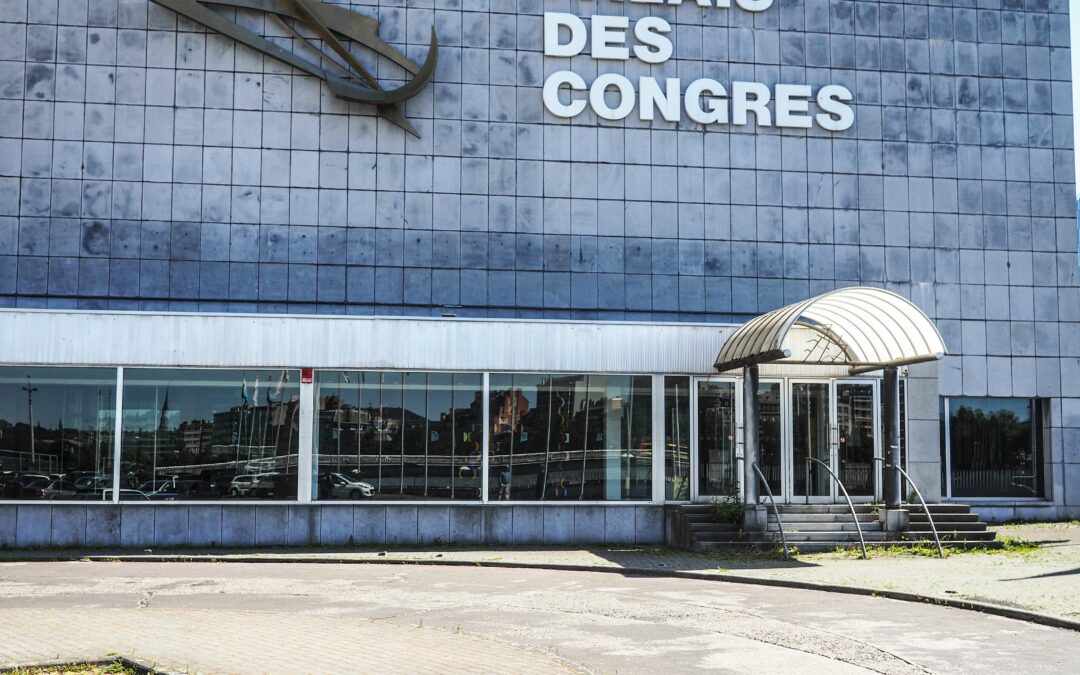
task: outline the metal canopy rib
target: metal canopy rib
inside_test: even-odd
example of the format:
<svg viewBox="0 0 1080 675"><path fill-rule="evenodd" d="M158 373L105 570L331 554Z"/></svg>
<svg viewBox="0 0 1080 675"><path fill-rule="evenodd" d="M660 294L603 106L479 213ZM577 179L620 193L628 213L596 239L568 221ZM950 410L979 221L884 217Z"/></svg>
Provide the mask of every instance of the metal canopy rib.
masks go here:
<svg viewBox="0 0 1080 675"><path fill-rule="evenodd" d="M836 290L756 317L737 330L722 347L715 364L715 369L722 372L761 363L776 362L829 365L838 365L836 358L826 358L825 352L814 350L807 354L792 356L796 343L791 331L797 326L813 329L829 337L842 351L846 360L843 364L863 373L889 366L905 365L941 359L947 351L944 342L932 320L912 302L893 292L874 287L850 287Z"/></svg>

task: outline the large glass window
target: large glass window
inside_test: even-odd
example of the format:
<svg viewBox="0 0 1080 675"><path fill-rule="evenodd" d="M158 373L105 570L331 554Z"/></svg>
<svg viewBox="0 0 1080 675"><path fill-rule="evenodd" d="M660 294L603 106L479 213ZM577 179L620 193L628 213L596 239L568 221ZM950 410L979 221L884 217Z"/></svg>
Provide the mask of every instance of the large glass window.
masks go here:
<svg viewBox="0 0 1080 675"><path fill-rule="evenodd" d="M691 432L690 389L690 378L683 376L665 377L665 499L670 500L690 500L690 436Z"/></svg>
<svg viewBox="0 0 1080 675"><path fill-rule="evenodd" d="M1039 400L994 398L958 398L945 399L943 408L948 417L943 451L950 454L947 459L950 470L947 487L951 497L1001 497L1030 498L1043 496L1041 407Z"/></svg>
<svg viewBox="0 0 1080 675"><path fill-rule="evenodd" d="M758 390L759 412L759 426L758 430L759 446L759 466L774 494L782 494L782 432L783 428L781 414L781 382L760 382Z"/></svg>
<svg viewBox="0 0 1080 675"><path fill-rule="evenodd" d="M0 367L0 499L101 499L112 480L116 369Z"/></svg>
<svg viewBox="0 0 1080 675"><path fill-rule="evenodd" d="M124 369L124 384L120 499L128 500L295 499L297 492L298 452L299 371L264 370Z"/></svg>
<svg viewBox="0 0 1080 675"><path fill-rule="evenodd" d="M698 381L698 496L730 497L738 494L739 480L736 474L737 465L735 453L736 437L735 383L731 381Z"/></svg>
<svg viewBox="0 0 1080 675"><path fill-rule="evenodd" d="M325 500L397 499L480 500L482 489L483 376L479 374L325 371L316 374L316 409L314 498Z"/></svg>
<svg viewBox="0 0 1080 675"><path fill-rule="evenodd" d="M652 492L651 376L628 376L523 374L492 374L491 379L490 500L649 500Z"/></svg>

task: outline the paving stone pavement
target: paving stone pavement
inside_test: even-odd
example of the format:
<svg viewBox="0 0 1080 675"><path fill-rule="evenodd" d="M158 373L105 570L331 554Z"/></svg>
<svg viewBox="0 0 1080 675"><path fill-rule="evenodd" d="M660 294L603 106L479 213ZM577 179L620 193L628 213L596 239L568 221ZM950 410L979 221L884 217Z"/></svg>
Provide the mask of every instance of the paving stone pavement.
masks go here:
<svg viewBox="0 0 1080 675"><path fill-rule="evenodd" d="M147 551L85 552L92 555L137 560L152 554L199 559L290 561L413 562L535 566L568 566L588 569L669 571L755 580L762 579L902 592L947 600L965 600L1026 611L1080 623L1080 523L1053 523L996 527L1000 537L1039 543L1039 549L1016 552L953 553L943 560L934 557L873 553L870 560L859 559L851 553L804 554L791 562L758 556L706 555L671 549L643 549L634 547L479 549L464 548L367 550L352 549L209 551ZM0 551L0 559L66 556L78 557L80 552L22 551Z"/></svg>
<svg viewBox="0 0 1080 675"><path fill-rule="evenodd" d="M565 673L580 672L552 654L514 646L479 635L350 617L346 622L335 616L292 614L286 617L271 612L149 609L153 596L137 610L89 608L5 608L0 626L0 669L17 665L59 661L72 662L94 660L110 655L128 656L169 671L189 673L345 673L349 672L422 673Z"/></svg>
<svg viewBox="0 0 1080 675"><path fill-rule="evenodd" d="M802 673L926 673L1072 672L1080 659L1080 633L938 606L815 591L718 583L702 579L651 577L567 570L341 564L81 562L0 562L0 663L101 657L111 652L165 664L170 671L195 673L542 672L655 673L659 672Z"/></svg>

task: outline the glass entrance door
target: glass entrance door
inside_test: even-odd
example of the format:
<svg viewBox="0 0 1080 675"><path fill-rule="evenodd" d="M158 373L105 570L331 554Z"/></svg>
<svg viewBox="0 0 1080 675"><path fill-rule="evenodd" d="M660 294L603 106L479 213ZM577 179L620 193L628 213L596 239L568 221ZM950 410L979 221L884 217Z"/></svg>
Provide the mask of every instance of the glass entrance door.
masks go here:
<svg viewBox="0 0 1080 675"><path fill-rule="evenodd" d="M877 408L874 404L874 384L867 382L837 382L836 387L836 425L838 435L836 450L837 473L851 497L874 497L878 468L875 462L877 436L875 432L879 426L875 420Z"/></svg>
<svg viewBox="0 0 1080 675"><path fill-rule="evenodd" d="M734 381L699 380L697 394L697 433L698 437L697 468L697 496L704 498L738 496L739 483L737 474L736 447L737 423L736 388Z"/></svg>
<svg viewBox="0 0 1080 675"><path fill-rule="evenodd" d="M827 465L837 476L853 500L868 500L876 497L879 471L874 460L878 453L877 387L873 381L789 381L791 421L785 452L785 468L793 501L843 502L842 492L823 464Z"/></svg>
<svg viewBox="0 0 1080 675"><path fill-rule="evenodd" d="M831 384L827 382L795 382L791 384L792 440L793 461L792 472L793 488L792 493L794 497L832 497L832 480L825 468L811 460L817 460L831 467L832 448Z"/></svg>

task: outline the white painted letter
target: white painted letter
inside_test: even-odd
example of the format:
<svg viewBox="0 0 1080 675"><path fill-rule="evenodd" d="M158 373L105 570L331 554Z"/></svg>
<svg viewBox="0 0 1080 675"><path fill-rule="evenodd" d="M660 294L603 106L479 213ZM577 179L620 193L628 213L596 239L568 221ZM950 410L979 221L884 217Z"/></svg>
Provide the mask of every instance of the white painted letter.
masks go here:
<svg viewBox="0 0 1080 675"><path fill-rule="evenodd" d="M758 126L767 127L772 125L771 114L767 106L771 97L771 93L768 87L764 84L752 82L732 82L732 98L733 102L732 123L736 125L747 125L747 112L754 112Z"/></svg>
<svg viewBox="0 0 1080 675"><path fill-rule="evenodd" d="M838 85L828 85L819 90L817 97L817 103L823 113L816 114L815 118L819 126L828 131L845 131L853 126L855 119L854 111L845 103L853 99L852 93L845 87Z"/></svg>
<svg viewBox="0 0 1080 675"><path fill-rule="evenodd" d="M809 109L809 100L812 95L812 88L807 85L797 85L777 84L775 88L776 110L776 126L781 127L804 128L812 128L813 119L807 114Z"/></svg>
<svg viewBox="0 0 1080 675"><path fill-rule="evenodd" d="M655 110L659 110L665 120L671 122L677 122L681 120L681 81L677 78L667 78L666 83L666 91L662 91L656 77L643 77L639 79L640 119L644 121L653 121L655 117Z"/></svg>
<svg viewBox="0 0 1080 675"><path fill-rule="evenodd" d="M727 91L720 83L712 79L704 78L692 82L687 88L685 95L685 105L688 117L694 122L705 125L710 124L727 124L728 117ZM706 103L705 108L702 107L702 99L704 95Z"/></svg>
<svg viewBox="0 0 1080 675"><path fill-rule="evenodd" d="M738 6L747 11L752 12L762 12L770 8L773 4L773 0L736 0Z"/></svg>
<svg viewBox="0 0 1080 675"><path fill-rule="evenodd" d="M545 55L559 57L571 57L579 55L584 49L587 41L588 32L583 20L573 14L553 12L546 12L544 16L544 33ZM564 45L560 43L560 27L567 27L570 32L570 41Z"/></svg>
<svg viewBox="0 0 1080 675"><path fill-rule="evenodd" d="M627 117L634 108L636 101L636 94L632 84L626 77L616 74L605 74L600 76L593 82L590 92L590 101L593 109L599 117L609 120L621 120ZM621 101L617 107L613 108L608 106L604 96L609 86L618 89Z"/></svg>
<svg viewBox="0 0 1080 675"><path fill-rule="evenodd" d="M659 17L646 17L636 22L634 30L635 38L642 44L634 46L634 54L637 59L650 64L659 64L668 61L673 53L673 44L666 34L670 33L672 29L670 24L665 20Z"/></svg>
<svg viewBox="0 0 1080 675"><path fill-rule="evenodd" d="M543 90L543 99L545 107L554 115L564 118L573 118L582 112L586 105L585 100L573 100L567 105L560 100L560 89L565 85L569 85L570 89L582 92L588 88L583 78L575 73L568 71L559 71L554 73L546 80Z"/></svg>
<svg viewBox="0 0 1080 675"><path fill-rule="evenodd" d="M629 26L629 18L624 16L593 15L591 19L592 37L592 57L596 59L629 60L629 49L625 46L626 32Z"/></svg>

